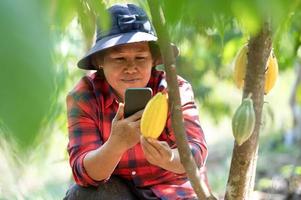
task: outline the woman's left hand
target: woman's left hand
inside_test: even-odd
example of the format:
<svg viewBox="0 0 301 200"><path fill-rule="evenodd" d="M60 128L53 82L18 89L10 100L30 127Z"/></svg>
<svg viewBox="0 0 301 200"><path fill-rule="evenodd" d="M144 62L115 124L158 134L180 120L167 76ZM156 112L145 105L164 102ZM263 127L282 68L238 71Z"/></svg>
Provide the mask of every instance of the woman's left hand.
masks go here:
<svg viewBox="0 0 301 200"><path fill-rule="evenodd" d="M144 138L142 135L140 141L145 156L149 163L158 166L162 168L167 169L171 166L168 165L171 165L174 158L174 153L173 151L167 143L166 141L160 141L150 138Z"/></svg>

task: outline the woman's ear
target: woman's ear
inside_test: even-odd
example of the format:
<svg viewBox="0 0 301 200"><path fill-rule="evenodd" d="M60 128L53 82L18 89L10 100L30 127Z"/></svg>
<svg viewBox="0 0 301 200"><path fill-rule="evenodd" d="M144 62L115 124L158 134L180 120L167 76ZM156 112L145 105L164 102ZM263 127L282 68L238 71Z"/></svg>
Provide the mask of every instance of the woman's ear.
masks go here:
<svg viewBox="0 0 301 200"><path fill-rule="evenodd" d="M96 55L92 55L91 58L91 63L94 67L95 65L95 68L99 69L102 68L103 62L103 58L102 54L94 54Z"/></svg>
<svg viewBox="0 0 301 200"><path fill-rule="evenodd" d="M155 56L157 57L153 58L153 66L155 66L159 65L163 63L162 57L160 56Z"/></svg>

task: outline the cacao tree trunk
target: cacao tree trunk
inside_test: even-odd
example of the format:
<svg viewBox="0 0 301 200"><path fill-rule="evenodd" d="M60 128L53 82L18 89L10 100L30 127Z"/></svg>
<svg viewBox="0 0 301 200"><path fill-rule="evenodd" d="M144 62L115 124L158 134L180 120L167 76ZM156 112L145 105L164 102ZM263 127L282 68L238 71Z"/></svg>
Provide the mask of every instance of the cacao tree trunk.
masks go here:
<svg viewBox="0 0 301 200"><path fill-rule="evenodd" d="M189 147L185 132L182 113L180 97L177 79L177 75L175 65L175 61L172 49L171 48L169 36L167 31L163 23L164 21L163 12L160 7L158 0L148 0L148 4L150 8L152 18L158 37L158 41L165 69L168 88L169 103L171 110L171 115L172 127L175 133L176 141L180 157L181 162L184 167L188 177L199 199L204 200L217 200L211 193L211 192L205 183L200 177L199 170L194 160Z"/></svg>
<svg viewBox="0 0 301 200"><path fill-rule="evenodd" d="M254 130L251 137L239 147L235 141L234 145L230 170L227 185L225 197L226 200L246 200L251 199L250 196L254 188L256 165L257 167L258 141L261 123L262 110L264 99L264 93L265 69L266 63L270 54L272 45L271 36L269 26L266 22L262 27L261 31L255 36L250 38L248 45L248 58L243 95L245 99L251 92L254 105L254 109L256 116L256 121Z"/></svg>

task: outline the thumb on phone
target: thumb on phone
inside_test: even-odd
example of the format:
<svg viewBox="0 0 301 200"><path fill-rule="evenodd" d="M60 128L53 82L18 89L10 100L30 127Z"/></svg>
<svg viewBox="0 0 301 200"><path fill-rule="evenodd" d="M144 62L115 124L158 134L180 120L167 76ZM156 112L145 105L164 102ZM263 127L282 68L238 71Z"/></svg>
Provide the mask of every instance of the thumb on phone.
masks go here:
<svg viewBox="0 0 301 200"><path fill-rule="evenodd" d="M124 104L123 103L119 103L119 106L116 114L113 120L113 121L117 121L123 118L124 114Z"/></svg>

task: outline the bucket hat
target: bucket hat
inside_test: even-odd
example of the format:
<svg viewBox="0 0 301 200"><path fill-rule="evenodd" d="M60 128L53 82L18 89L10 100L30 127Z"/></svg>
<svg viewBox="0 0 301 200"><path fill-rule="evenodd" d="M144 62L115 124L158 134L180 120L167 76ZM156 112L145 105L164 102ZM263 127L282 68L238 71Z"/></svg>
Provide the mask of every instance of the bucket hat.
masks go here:
<svg viewBox="0 0 301 200"><path fill-rule="evenodd" d="M99 28L97 30L96 40L94 45L86 54L83 58L78 61L77 66L82 69L92 70L96 70L97 68L91 61L91 56L102 51L115 46L130 43L140 42L144 41L149 42L154 42L156 46L157 37L154 29L151 23L144 10L137 6L133 4L116 4L109 8L108 11L111 18L111 27L108 31L104 31ZM179 54L177 47L173 45L175 57Z"/></svg>

